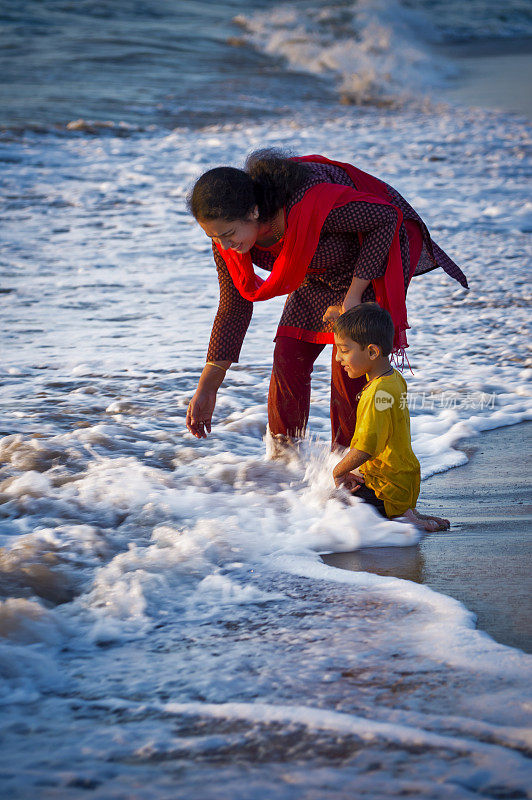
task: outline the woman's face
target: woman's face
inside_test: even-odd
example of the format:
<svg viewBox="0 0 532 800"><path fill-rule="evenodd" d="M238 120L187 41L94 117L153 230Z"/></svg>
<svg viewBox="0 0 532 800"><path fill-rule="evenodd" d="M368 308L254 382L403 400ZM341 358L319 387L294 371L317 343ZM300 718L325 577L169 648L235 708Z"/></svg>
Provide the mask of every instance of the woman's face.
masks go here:
<svg viewBox="0 0 532 800"><path fill-rule="evenodd" d="M258 208L255 208L246 219L228 221L223 219L207 220L198 220L199 225L211 240L220 245L223 250L231 249L241 254L249 252L257 240L259 232L261 226L258 222Z"/></svg>

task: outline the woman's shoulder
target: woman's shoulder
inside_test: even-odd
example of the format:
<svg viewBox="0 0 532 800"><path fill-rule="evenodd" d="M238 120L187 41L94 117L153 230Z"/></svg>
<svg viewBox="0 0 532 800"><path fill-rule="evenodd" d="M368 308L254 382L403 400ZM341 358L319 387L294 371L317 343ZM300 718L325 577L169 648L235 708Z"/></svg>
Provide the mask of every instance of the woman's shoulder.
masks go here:
<svg viewBox="0 0 532 800"><path fill-rule="evenodd" d="M315 185L322 183L331 183L345 185L353 187L353 184L346 172L339 167L331 164L323 164L315 162L304 162L308 172L308 177L294 192L290 199L287 211L295 204L301 200L306 192Z"/></svg>

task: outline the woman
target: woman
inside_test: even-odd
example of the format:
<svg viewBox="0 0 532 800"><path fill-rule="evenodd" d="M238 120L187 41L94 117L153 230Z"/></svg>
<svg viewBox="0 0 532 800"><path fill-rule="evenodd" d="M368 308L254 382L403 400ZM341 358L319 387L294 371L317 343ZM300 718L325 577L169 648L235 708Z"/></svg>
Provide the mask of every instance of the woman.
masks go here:
<svg viewBox="0 0 532 800"><path fill-rule="evenodd" d="M321 156L289 158L276 151L259 151L250 155L244 171L224 166L206 172L197 180L189 199L189 209L212 242L220 287L220 300L211 335L206 364L187 412L187 427L197 438L204 438L210 430L218 390L231 363L237 361L255 302L288 293L276 336L268 403L269 433L283 441L304 435L309 413L310 379L314 362L326 344L334 342L330 327L340 313L364 301L375 300L390 312L395 326L394 353L405 356L407 327L405 296L411 277L440 267L467 288L467 280L459 268L432 240L421 218L392 187L348 164L333 162ZM355 428L357 396L365 382L363 378L349 379L336 361L333 347L331 399L332 445L348 446ZM265 282L254 274L253 264L272 273Z"/></svg>

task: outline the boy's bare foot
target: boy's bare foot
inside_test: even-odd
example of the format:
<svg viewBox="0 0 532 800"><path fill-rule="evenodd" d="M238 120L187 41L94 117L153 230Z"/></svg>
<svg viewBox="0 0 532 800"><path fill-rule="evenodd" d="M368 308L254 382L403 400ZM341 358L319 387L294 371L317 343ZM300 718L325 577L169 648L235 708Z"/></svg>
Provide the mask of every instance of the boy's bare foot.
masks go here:
<svg viewBox="0 0 532 800"><path fill-rule="evenodd" d="M450 529L450 523L447 519L429 515L422 514L415 509L409 509L401 516L406 520L417 527L428 532L432 532L446 530Z"/></svg>
<svg viewBox="0 0 532 800"><path fill-rule="evenodd" d="M435 522L438 526L435 530L448 530L450 527L450 522L448 519L439 517L434 515L427 515L423 514L416 509L418 508L414 508L413 513L421 520L427 520L431 522Z"/></svg>

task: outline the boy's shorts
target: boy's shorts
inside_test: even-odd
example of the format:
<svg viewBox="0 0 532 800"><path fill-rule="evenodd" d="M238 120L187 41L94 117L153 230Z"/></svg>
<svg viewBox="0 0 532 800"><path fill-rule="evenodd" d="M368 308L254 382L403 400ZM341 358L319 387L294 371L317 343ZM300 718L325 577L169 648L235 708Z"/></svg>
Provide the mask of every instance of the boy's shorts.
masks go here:
<svg viewBox="0 0 532 800"><path fill-rule="evenodd" d="M353 496L360 498L365 502L372 505L380 514L386 518L388 518L385 510L384 502L376 496L375 492L364 484L361 484L356 490L351 492Z"/></svg>

